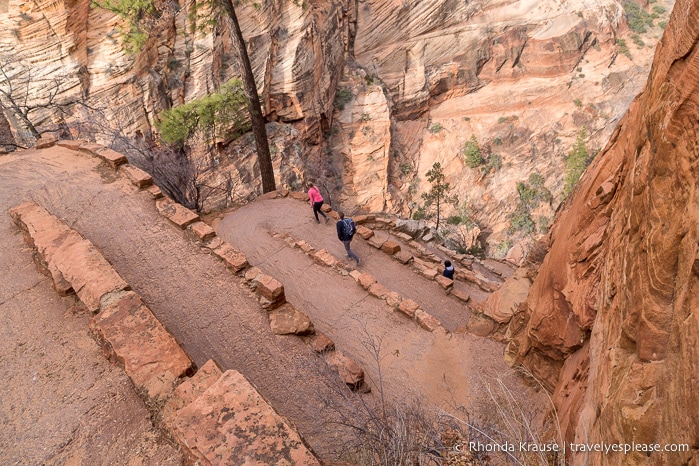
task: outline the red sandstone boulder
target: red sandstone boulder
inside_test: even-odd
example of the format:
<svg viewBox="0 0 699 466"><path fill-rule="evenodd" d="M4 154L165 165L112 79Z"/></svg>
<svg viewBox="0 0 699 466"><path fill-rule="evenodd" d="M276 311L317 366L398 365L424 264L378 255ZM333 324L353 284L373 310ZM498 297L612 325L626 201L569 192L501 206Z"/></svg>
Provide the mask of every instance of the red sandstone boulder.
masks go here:
<svg viewBox="0 0 699 466"><path fill-rule="evenodd" d="M163 198L156 201L156 207L160 214L167 218L172 222L182 229L184 229L191 224L200 220L199 216L195 213L181 205L166 197Z"/></svg>
<svg viewBox="0 0 699 466"><path fill-rule="evenodd" d="M282 284L271 276L263 274L260 274L257 278L257 285L256 292L260 295L265 298L273 304L279 305L285 302L285 297L284 288Z"/></svg>
<svg viewBox="0 0 699 466"><path fill-rule="evenodd" d="M434 317L428 313L421 309L415 310L415 319L420 327L431 332L433 332L441 327L441 323Z"/></svg>
<svg viewBox="0 0 699 466"><path fill-rule="evenodd" d="M401 249L400 245L394 241L392 240L386 240L382 245L381 247L382 251L390 255L392 255L400 251Z"/></svg>
<svg viewBox="0 0 699 466"><path fill-rule="evenodd" d="M230 270L237 274L246 269L249 265L248 261L244 254L234 248L228 243L222 241L220 245L211 251L223 261Z"/></svg>
<svg viewBox="0 0 699 466"><path fill-rule="evenodd" d="M215 236L216 232L207 224L203 222L199 221L194 223L188 227L196 236L200 241L207 241Z"/></svg>
<svg viewBox="0 0 699 466"><path fill-rule="evenodd" d="M142 189L149 186L153 184L153 180L151 175L140 169L128 163L123 165L119 169L120 172L123 171L131 182L133 184L139 188Z"/></svg>
<svg viewBox="0 0 699 466"><path fill-rule="evenodd" d="M384 299L389 292L389 291L385 286L380 284L381 283L374 283L369 286L368 290L369 294L376 297L380 299Z"/></svg>
<svg viewBox="0 0 699 466"><path fill-rule="evenodd" d="M333 341L325 335L321 333L317 333L317 334L310 338L308 344L312 350L318 353L325 353L334 350L335 346Z"/></svg>
<svg viewBox="0 0 699 466"><path fill-rule="evenodd" d="M326 250L322 249L317 251L313 254L315 261L319 263L328 267L333 267L337 264L337 260L329 253Z"/></svg>
<svg viewBox="0 0 699 466"><path fill-rule="evenodd" d="M384 239L379 238L376 236L371 236L367 241L367 243L377 249L381 249L385 241Z"/></svg>
<svg viewBox="0 0 699 466"><path fill-rule="evenodd" d="M335 351L327 355L327 361L329 365L334 371L338 373L343 382L353 389L359 389L364 382L364 371L358 364L339 351Z"/></svg>
<svg viewBox="0 0 699 466"><path fill-rule="evenodd" d="M277 309L269 312L270 327L275 335L286 335L290 334L301 335L306 335L314 333L314 328L313 324L308 316L290 304L286 303Z"/></svg>
<svg viewBox="0 0 699 466"><path fill-rule="evenodd" d="M357 225L357 229L356 233L361 237L366 240L367 240L373 236L374 234L373 230L370 229L361 225Z"/></svg>
<svg viewBox="0 0 699 466"><path fill-rule="evenodd" d="M358 282L365 290L369 288L372 284L376 283L376 279L372 276L368 274L364 273L365 274L361 274L358 278Z"/></svg>
<svg viewBox="0 0 699 466"><path fill-rule="evenodd" d="M177 441L193 462L201 464L240 465L264 464L269 465L304 465L315 466L321 464L306 447L298 433L264 400L253 386L239 372L228 370L192 402L178 411L173 425L174 435Z"/></svg>
<svg viewBox="0 0 699 466"><path fill-rule="evenodd" d="M419 308L419 304L414 301L410 299L404 299L399 305L397 309L399 311L411 318L414 318L416 312Z"/></svg>
<svg viewBox="0 0 699 466"><path fill-rule="evenodd" d="M406 265L411 263L414 259L413 255L406 251L398 251L397 253L393 254L393 258L401 263Z"/></svg>
<svg viewBox="0 0 699 466"><path fill-rule="evenodd" d="M450 279L442 275L436 275L435 280L445 291L450 292L452 289L454 284L453 280Z"/></svg>

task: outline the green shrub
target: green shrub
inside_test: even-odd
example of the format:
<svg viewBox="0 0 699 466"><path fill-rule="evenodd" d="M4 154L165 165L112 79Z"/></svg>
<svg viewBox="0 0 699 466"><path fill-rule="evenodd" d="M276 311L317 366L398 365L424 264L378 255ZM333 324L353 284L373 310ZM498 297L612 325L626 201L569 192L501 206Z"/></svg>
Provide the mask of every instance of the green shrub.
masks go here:
<svg viewBox="0 0 699 466"><path fill-rule="evenodd" d="M582 107L582 103L580 99L575 99L573 102L576 107Z"/></svg>
<svg viewBox="0 0 699 466"><path fill-rule="evenodd" d="M634 1L627 1L623 3L625 14L630 30L635 33L640 34L647 32L646 26L653 27L653 19L648 12L647 12Z"/></svg>
<svg viewBox="0 0 699 466"><path fill-rule="evenodd" d="M652 10L653 12L659 15L660 15L666 12L666 10L664 7L657 5L652 8Z"/></svg>
<svg viewBox="0 0 699 466"><path fill-rule="evenodd" d="M485 171L486 173L498 171L502 166L502 157L498 154L493 153L488 156L486 160L484 172Z"/></svg>
<svg viewBox="0 0 699 466"><path fill-rule="evenodd" d="M618 49L620 53L626 56L630 59L632 58L631 54L628 48L624 39L616 39L616 44Z"/></svg>
<svg viewBox="0 0 699 466"><path fill-rule="evenodd" d="M658 23L658 26L662 29L664 30L667 24L667 22L666 21L662 21Z"/></svg>
<svg viewBox="0 0 699 466"><path fill-rule="evenodd" d="M351 89L338 89L335 95L334 106L340 111L344 110L345 105L352 100L353 96Z"/></svg>
<svg viewBox="0 0 699 466"><path fill-rule="evenodd" d="M497 122L499 123L497 124L502 124L507 122L508 120L508 118L506 117L499 117Z"/></svg>
<svg viewBox="0 0 699 466"><path fill-rule="evenodd" d="M442 131L443 127L440 123L434 123L428 128L429 132L433 134L437 134Z"/></svg>
<svg viewBox="0 0 699 466"><path fill-rule="evenodd" d="M519 233L528 234L532 234L536 229L535 225L529 213L526 209L518 208L510 217L510 230L509 230L511 234Z"/></svg>
<svg viewBox="0 0 699 466"><path fill-rule="evenodd" d="M408 162L405 162L400 165L401 172L405 175L409 175L413 170L413 166Z"/></svg>
<svg viewBox="0 0 699 466"><path fill-rule="evenodd" d="M360 119L361 122L366 122L371 121L371 117L370 113L366 112L363 112Z"/></svg>
<svg viewBox="0 0 699 466"><path fill-rule="evenodd" d="M454 216L450 216L447 220L447 224L450 225L457 225L461 224L462 220L462 218L458 215L452 215Z"/></svg>
<svg viewBox="0 0 699 466"><path fill-rule="evenodd" d="M136 53L142 49L149 36L147 27L143 25L143 20L150 15L156 12L155 6L153 0L102 0L104 1L93 0L91 5L113 12L128 22L127 27L119 29L124 39L125 50L130 53Z"/></svg>
<svg viewBox="0 0 699 466"><path fill-rule="evenodd" d="M211 94L165 111L161 114L158 126L162 139L171 144L181 146L197 133L201 134L207 142L221 138L234 137L248 131L250 127L247 111L247 103L241 82L236 79L226 84L216 93Z"/></svg>
<svg viewBox="0 0 699 466"><path fill-rule="evenodd" d="M587 133L584 127L579 132L574 145L565 161L566 167L564 181L565 182L563 194L566 196L572 191L582 174L591 161L586 145Z"/></svg>
<svg viewBox="0 0 699 466"><path fill-rule="evenodd" d="M481 151L475 134L472 134L470 140L466 142L462 150L464 160L467 166L471 168L476 168L484 164L485 162L481 155Z"/></svg>
<svg viewBox="0 0 699 466"><path fill-rule="evenodd" d="M643 41L637 34L633 34L631 37L632 40L637 47L642 48L645 44Z"/></svg>

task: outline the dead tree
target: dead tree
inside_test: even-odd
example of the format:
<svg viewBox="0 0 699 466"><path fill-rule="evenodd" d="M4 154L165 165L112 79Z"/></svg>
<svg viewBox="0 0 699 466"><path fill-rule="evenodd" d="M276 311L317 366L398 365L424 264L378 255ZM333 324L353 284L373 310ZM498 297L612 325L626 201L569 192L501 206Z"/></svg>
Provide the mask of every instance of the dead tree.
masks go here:
<svg viewBox="0 0 699 466"><path fill-rule="evenodd" d="M65 77L57 76L50 78L38 78L31 67L23 63L17 56L1 55L0 60L0 105L6 113L8 120L16 132L21 135L28 131L34 140L40 139L42 133L57 131L61 125L48 128L40 128L37 119L41 111L62 115L66 113L68 108L77 104L86 105L82 97L73 99L60 99L60 95L63 83L69 80ZM45 96L37 99L36 94L40 89ZM25 135L20 139L26 139Z"/></svg>

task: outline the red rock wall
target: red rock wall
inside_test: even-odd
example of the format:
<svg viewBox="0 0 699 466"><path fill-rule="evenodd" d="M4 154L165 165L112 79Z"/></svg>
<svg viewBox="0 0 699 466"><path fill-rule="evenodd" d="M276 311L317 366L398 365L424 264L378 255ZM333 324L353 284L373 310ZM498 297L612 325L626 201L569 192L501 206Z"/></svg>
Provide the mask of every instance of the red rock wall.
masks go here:
<svg viewBox="0 0 699 466"><path fill-rule="evenodd" d="M636 99L616 129L608 145L591 165L558 218L550 236L551 246L527 299L524 325L515 330L507 351L512 361L525 364L550 388L555 388L554 399L567 441L584 442L663 444L687 443L693 449L685 453L568 454L572 464L687 464L688 460L699 461L699 280L699 64L699 1L679 0L659 46L645 91Z"/></svg>

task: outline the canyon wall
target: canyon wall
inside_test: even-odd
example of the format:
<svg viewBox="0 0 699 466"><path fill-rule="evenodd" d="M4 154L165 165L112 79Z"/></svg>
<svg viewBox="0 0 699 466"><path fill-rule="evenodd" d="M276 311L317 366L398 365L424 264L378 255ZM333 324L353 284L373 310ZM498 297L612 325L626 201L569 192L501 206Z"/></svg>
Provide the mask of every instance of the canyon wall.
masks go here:
<svg viewBox="0 0 699 466"><path fill-rule="evenodd" d="M543 232L562 194L566 155L580 130L586 128L590 152L600 148L634 96L643 88L654 44L660 38L662 13L632 47L622 5L617 0L565 1L346 0L258 0L236 5L267 119L276 126L270 130L278 184L299 189L304 178L334 178L325 184L345 210L390 211L408 216L421 201L420 195L430 188L424 174L439 161L462 206L503 251L525 234L510 228L510 217L519 202L516 184L538 173L555 197L532 214ZM71 134L113 144L115 132L127 137L157 138L155 127L160 111L210 93L239 73L237 58L223 24L210 25L203 17L209 2L155 1L156 14L141 20L149 33L139 53L126 53L128 21L85 0L10 1L0 11L0 57L21 58L21 65L34 71L29 82L31 100L41 104L57 89L56 101L89 103L70 105L70 113L40 108L31 115L41 125L89 121L90 125L69 124ZM208 184L232 178L237 186L235 196L212 195L209 208L220 207L231 199L242 200L258 195L258 168L249 140L224 141L205 157ZM474 134L484 154L498 162L472 169L464 162L463 147ZM15 130L19 144L29 144L31 136ZM672 0L658 0L664 11L672 8ZM619 47L626 37L630 46Z"/></svg>
<svg viewBox="0 0 699 466"><path fill-rule="evenodd" d="M699 127L699 4L691 0L679 0L676 5L665 34L657 48L648 83L615 130L608 145L588 169L557 219L550 235L550 247L527 298L510 325L507 358L513 364L525 364L547 387L555 389L554 398L567 440L582 443L688 444L690 452L636 452L628 454L578 453L572 455L572 464L698 464L699 458L699 150L697 134Z"/></svg>

